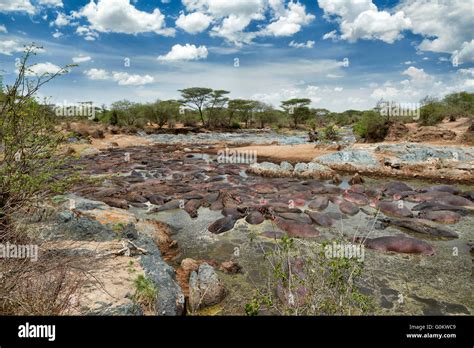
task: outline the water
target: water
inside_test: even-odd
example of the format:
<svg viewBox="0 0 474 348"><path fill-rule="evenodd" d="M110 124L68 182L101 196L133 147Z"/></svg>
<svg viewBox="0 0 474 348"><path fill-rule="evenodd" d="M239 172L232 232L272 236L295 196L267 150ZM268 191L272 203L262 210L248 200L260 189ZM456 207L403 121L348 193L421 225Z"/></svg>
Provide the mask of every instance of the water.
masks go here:
<svg viewBox="0 0 474 348"><path fill-rule="evenodd" d="M379 314L397 315L470 314L474 311L472 262L467 241L474 239L474 218L472 214L456 224L448 226L459 233L460 238L448 241L426 238L428 236L405 232L407 235L426 240L436 248L435 256L428 256L386 253L365 249L365 268L361 285L364 291L372 295L379 306ZM225 299L212 314L244 314L243 306L251 300L256 288L265 284L262 277L263 263L263 247L272 245L275 241L259 235L264 231L277 229L268 219L260 225L248 225L243 218L237 222L234 229L220 235L215 235L207 231L208 226L222 216L220 212L212 211L206 208L199 208L199 217L193 221L185 211L175 210L146 215L144 210L133 208L138 217L155 219L168 223L173 231L173 239L177 240L181 251L181 255L175 265L187 257L204 260L214 260L219 263L230 260L237 261L244 269L244 274L230 275L219 273L229 292ZM334 228L317 227L321 232L321 237L314 240L308 240L306 244L315 251L324 239L333 239L344 233L348 235L366 235L370 231L369 238L382 236L402 234L402 230L392 227L381 230L371 230L373 219L361 212L355 216L339 221ZM338 212L338 207L330 203L325 212ZM377 180L368 180L367 185L382 184ZM427 184L420 182L409 182L414 187ZM347 180L340 185L347 188ZM414 205L407 202L409 209Z"/></svg>

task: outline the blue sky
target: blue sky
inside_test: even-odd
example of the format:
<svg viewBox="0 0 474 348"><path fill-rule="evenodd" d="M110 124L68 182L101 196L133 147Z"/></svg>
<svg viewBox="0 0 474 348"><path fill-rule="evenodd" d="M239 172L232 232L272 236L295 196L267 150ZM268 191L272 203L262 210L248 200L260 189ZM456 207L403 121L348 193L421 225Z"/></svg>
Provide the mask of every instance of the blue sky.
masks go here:
<svg viewBox="0 0 474 348"><path fill-rule="evenodd" d="M94 0L0 0L0 68L8 85L14 77L15 59L20 57L23 44L34 42L45 48L35 59L33 70L38 74L75 62L79 64L70 73L55 80L42 90L41 94L57 103L85 101L108 104L117 100L149 101L180 97L177 89L200 86L230 90L232 98L256 98L278 106L280 101L293 97L310 97L314 107L324 107L335 111L372 108L380 97L403 103L415 103L426 95L440 96L460 90L474 91L474 0L298 0L170 0Z"/></svg>

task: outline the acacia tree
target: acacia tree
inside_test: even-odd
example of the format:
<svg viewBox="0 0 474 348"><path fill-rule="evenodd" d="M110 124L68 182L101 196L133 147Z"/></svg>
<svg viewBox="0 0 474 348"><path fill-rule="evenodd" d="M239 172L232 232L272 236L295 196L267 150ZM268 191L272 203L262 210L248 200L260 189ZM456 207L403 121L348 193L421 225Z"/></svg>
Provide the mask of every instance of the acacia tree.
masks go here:
<svg viewBox="0 0 474 348"><path fill-rule="evenodd" d="M298 124L304 119L309 116L310 112L308 107L311 102L311 99L305 98L294 98L289 100L282 102L282 107L290 116L293 119L294 127L297 128Z"/></svg>
<svg viewBox="0 0 474 348"><path fill-rule="evenodd" d="M225 107L229 100L229 98L225 96L231 92L224 90L214 90L213 92L212 90L210 101L208 107L209 112L208 113L208 128L215 120L216 114L218 111L222 111L224 107Z"/></svg>
<svg viewBox="0 0 474 348"><path fill-rule="evenodd" d="M48 106L38 102L35 97L40 87L60 75L67 73L72 65L68 65L53 72L49 72L39 75L34 72L34 65L28 65L28 61L41 48L33 44L25 48L24 54L17 66L18 74L14 83L6 87L0 107L0 150L0 177L0 239L5 238L5 234L8 229L12 214L26 205L32 204L35 199L55 189L54 177L59 173L59 166L62 160L58 155L57 150L63 138L61 134L56 128L57 122L56 116Z"/></svg>
<svg viewBox="0 0 474 348"><path fill-rule="evenodd" d="M160 129L171 120L175 118L179 111L179 103L175 100L171 100L161 101L159 100L154 103L144 105L144 115L146 119L156 123Z"/></svg>
<svg viewBox="0 0 474 348"><path fill-rule="evenodd" d="M202 124L205 125L205 121L204 119L203 110L205 109L212 98L212 94L213 90L209 88L197 87L192 87L194 88L189 88L178 91L181 92L182 98L180 101L181 104L198 111L201 119Z"/></svg>
<svg viewBox="0 0 474 348"><path fill-rule="evenodd" d="M257 106L257 102L252 100L236 99L229 101L229 109L230 109L237 113L245 123L247 129L249 126L252 115L252 113L256 107Z"/></svg>

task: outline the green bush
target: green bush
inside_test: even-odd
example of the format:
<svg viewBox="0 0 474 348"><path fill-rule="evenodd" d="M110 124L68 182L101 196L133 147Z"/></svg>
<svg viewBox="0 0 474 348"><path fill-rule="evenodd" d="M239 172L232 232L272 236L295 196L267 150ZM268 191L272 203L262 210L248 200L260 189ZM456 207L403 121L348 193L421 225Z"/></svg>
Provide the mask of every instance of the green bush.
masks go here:
<svg viewBox="0 0 474 348"><path fill-rule="evenodd" d="M419 124L425 126L430 126L435 125L439 123L443 120L446 115L446 108L442 103L438 102L432 102L421 107L420 111L420 115Z"/></svg>
<svg viewBox="0 0 474 348"><path fill-rule="evenodd" d="M354 128L354 132L360 137L364 139L369 142L383 141L388 133L389 125L390 125L387 119L383 117L378 113L374 111L366 111L355 125Z"/></svg>

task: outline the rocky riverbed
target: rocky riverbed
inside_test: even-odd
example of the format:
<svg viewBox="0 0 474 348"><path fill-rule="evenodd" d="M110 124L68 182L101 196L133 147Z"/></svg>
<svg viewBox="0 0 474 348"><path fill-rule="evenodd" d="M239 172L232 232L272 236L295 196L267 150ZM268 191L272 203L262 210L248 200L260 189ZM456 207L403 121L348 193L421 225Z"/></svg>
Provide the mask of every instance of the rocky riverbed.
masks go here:
<svg viewBox="0 0 474 348"><path fill-rule="evenodd" d="M98 240L102 234L105 242L131 240L139 247L147 250L149 254L134 256L145 274L153 280L159 290L155 314L180 314L185 304L190 314L244 314L243 306L250 301L255 289L266 281L261 274L264 263L262 248L273 245L278 238L286 235L301 241L315 251L323 242L342 237L349 241L362 240L365 246L365 270L360 290L375 297L380 313L395 314L473 314L471 244L474 237L472 212L474 207L473 186L459 185L439 185L418 181L392 181L340 175L336 181L333 177L320 175L321 168L316 163L312 166L284 164L277 166L286 169L287 175L273 177L258 175L246 164L217 162L216 157L202 154L207 148L196 143L192 148L176 144L157 144L152 146L108 149L98 154L79 158L74 164L86 180L75 187L72 196L62 197L67 201L74 201L73 208L61 207L73 213L72 222L81 219L79 231L72 234L76 240L80 231L87 231L85 239ZM160 234L152 224L157 220L167 232ZM127 234L123 227L131 223L138 232ZM201 303L199 294L215 294ZM72 231L64 221L59 229ZM119 234L113 232L118 223L121 227Z"/></svg>

